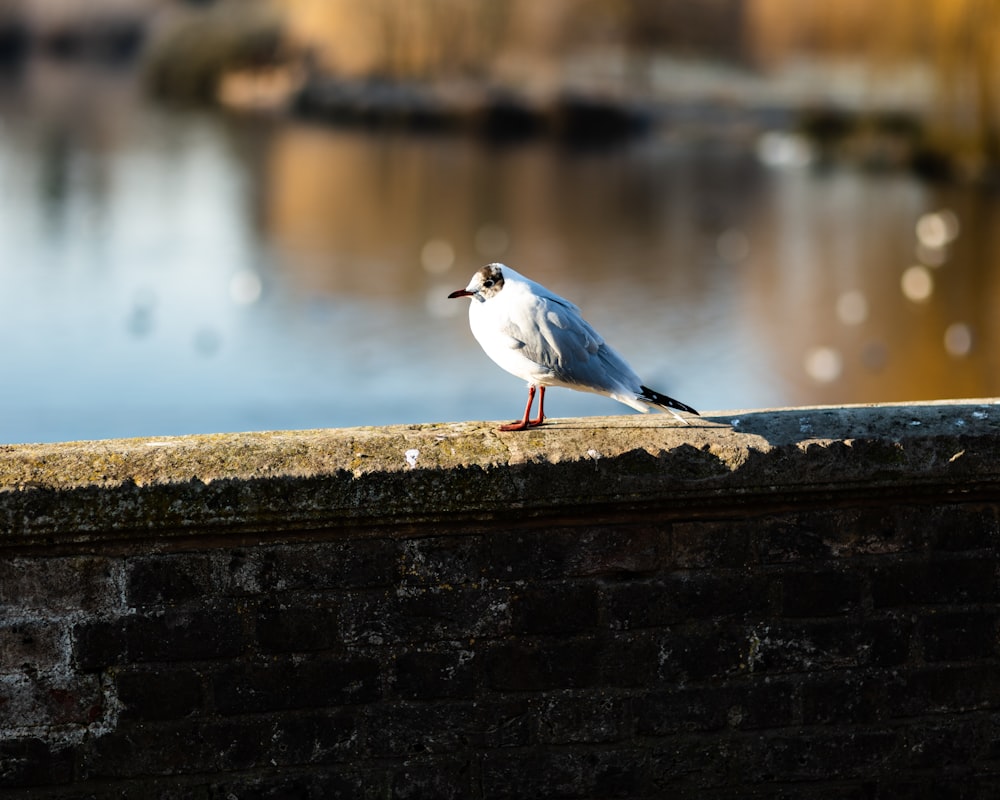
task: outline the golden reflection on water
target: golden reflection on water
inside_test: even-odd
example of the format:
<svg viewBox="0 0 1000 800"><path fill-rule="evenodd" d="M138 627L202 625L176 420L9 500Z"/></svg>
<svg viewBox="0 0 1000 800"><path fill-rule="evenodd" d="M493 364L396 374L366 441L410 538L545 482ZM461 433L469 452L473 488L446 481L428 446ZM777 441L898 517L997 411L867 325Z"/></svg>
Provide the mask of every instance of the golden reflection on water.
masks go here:
<svg viewBox="0 0 1000 800"><path fill-rule="evenodd" d="M713 146L680 148L654 141L625 152L572 154L538 144L498 150L465 139L374 136L290 124L277 132L267 156L265 226L290 277L304 292L393 298L402 304L426 295L430 314L456 311L453 304L434 302L438 294L462 285L483 261L502 260L571 298L633 362L656 365L669 380L715 407L895 401L998 394L996 235L999 205L990 194L953 187L936 190L906 175L816 169L799 162L771 169L751 155ZM467 333L457 321L455 336Z"/></svg>

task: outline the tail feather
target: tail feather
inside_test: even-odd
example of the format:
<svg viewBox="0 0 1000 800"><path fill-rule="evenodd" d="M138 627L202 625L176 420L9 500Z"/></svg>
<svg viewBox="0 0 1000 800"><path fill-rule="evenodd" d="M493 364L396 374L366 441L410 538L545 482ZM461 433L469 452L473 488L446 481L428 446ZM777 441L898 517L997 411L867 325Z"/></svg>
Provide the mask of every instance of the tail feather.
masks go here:
<svg viewBox="0 0 1000 800"><path fill-rule="evenodd" d="M639 399L666 409L672 409L689 413L699 417L700 413L693 408L670 397L657 392L645 386L640 386L640 390Z"/></svg>

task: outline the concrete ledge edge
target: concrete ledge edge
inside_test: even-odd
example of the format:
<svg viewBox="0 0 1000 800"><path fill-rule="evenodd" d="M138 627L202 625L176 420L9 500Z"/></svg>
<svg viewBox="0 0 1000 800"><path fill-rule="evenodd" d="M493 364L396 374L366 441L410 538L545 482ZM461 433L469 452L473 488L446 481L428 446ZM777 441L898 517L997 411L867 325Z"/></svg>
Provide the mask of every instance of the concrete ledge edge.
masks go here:
<svg viewBox="0 0 1000 800"><path fill-rule="evenodd" d="M813 407L709 413L685 427L666 415L560 419L528 432L498 433L495 423L473 422L323 430L201 435L167 438L0 446L0 546L201 534L275 535L286 529L314 529L350 525L447 524L464 520L601 513L741 514L760 502L783 503L844 492L910 495L990 493L1000 488L1000 399L924 403Z"/></svg>

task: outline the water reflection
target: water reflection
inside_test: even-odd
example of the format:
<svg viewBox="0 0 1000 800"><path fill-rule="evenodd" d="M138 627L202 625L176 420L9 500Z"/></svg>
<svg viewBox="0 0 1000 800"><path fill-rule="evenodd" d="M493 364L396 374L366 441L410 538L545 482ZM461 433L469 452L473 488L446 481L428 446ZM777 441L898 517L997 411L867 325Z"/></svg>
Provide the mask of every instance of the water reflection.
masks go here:
<svg viewBox="0 0 1000 800"><path fill-rule="evenodd" d="M515 417L522 388L481 354L466 326L463 307L444 298L486 260L503 259L575 301L652 385L705 409L993 395L997 389L997 199L987 193L926 187L908 176L816 170L798 143L774 139L761 156L727 147L649 141L623 152L571 154L540 144L495 149L461 138L372 135L290 123L252 122L151 110L123 90L112 107L72 125L57 107L33 108L10 96L0 108L0 243L0 331L6 343L0 399L0 442L215 431ZM611 400L559 391L549 401L553 415L629 413Z"/></svg>

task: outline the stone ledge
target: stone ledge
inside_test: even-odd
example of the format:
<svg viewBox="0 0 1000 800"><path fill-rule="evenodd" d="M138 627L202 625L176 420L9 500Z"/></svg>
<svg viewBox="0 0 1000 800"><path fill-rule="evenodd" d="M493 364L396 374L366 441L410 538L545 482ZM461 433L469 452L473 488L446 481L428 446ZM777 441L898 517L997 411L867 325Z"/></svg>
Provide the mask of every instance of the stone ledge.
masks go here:
<svg viewBox="0 0 1000 800"><path fill-rule="evenodd" d="M683 427L667 415L561 419L526 433L498 433L495 423L460 423L288 432L229 434L0 447L0 547L208 534L268 535L345 525L443 524L510 517L557 516L580 519L602 514L648 513L703 516L751 513L754 507L829 501L834 494L921 499L997 491L1000 486L1000 400L986 399L913 404L799 408L712 413Z"/></svg>

